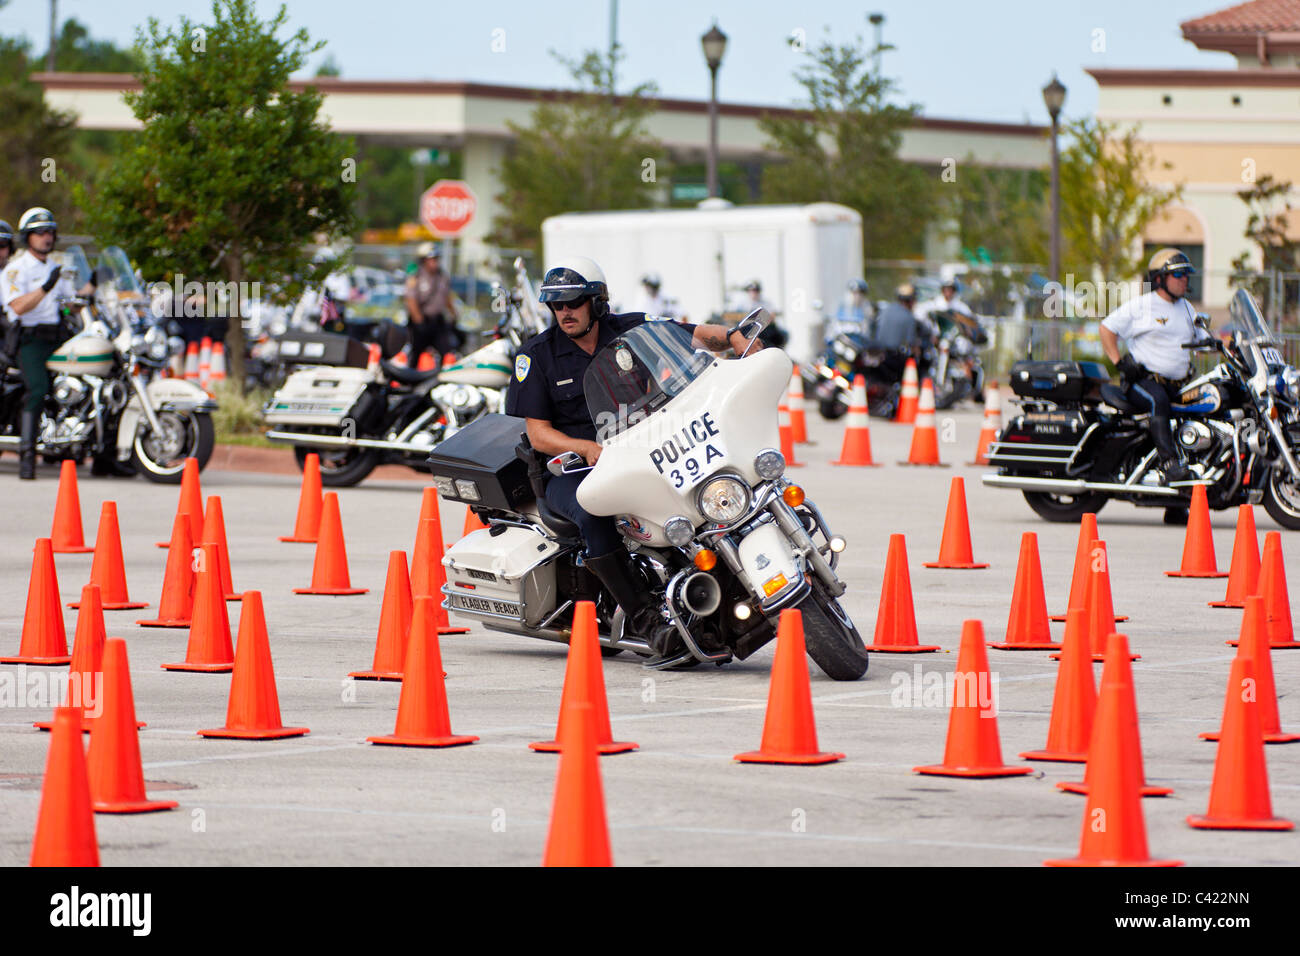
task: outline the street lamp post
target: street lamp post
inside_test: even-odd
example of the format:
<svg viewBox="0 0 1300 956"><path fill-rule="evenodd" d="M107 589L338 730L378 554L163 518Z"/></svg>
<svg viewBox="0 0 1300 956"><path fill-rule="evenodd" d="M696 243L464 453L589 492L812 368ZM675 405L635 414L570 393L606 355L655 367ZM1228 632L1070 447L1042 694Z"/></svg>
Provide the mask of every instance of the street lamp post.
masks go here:
<svg viewBox="0 0 1300 956"><path fill-rule="evenodd" d="M1052 81L1042 89L1045 104L1050 115L1052 125L1051 138L1051 225L1050 248L1050 279L1059 283L1061 266L1060 257L1060 187L1058 134L1059 136L1059 117L1066 97L1066 88L1053 73Z"/></svg>
<svg viewBox="0 0 1300 956"><path fill-rule="evenodd" d="M719 30L715 22L707 33L701 38L702 46L711 77L711 84L709 108L709 146L707 160L707 173L708 193L710 198L718 197L718 140L717 133L718 119L717 96L717 74L726 48L727 36Z"/></svg>

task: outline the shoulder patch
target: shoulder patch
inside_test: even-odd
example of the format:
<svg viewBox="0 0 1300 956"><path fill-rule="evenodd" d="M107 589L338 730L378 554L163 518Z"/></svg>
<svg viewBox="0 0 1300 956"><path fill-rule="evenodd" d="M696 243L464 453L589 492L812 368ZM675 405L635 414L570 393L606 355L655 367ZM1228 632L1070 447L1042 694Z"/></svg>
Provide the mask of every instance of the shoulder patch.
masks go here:
<svg viewBox="0 0 1300 956"><path fill-rule="evenodd" d="M650 322L662 322L673 321L672 317L665 315L654 315L646 314L645 321Z"/></svg>
<svg viewBox="0 0 1300 956"><path fill-rule="evenodd" d="M515 375L518 381L522 383L526 378L529 372L531 364L530 356L521 354L517 356L515 363Z"/></svg>

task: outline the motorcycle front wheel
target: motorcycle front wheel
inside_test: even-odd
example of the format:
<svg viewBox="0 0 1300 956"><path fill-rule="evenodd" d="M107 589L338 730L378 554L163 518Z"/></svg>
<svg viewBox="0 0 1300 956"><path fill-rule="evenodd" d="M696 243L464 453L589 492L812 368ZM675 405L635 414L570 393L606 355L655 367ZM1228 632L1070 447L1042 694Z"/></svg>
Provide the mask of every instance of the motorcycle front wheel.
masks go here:
<svg viewBox="0 0 1300 956"><path fill-rule="evenodd" d="M1280 463L1272 468L1265 488L1264 503L1267 512L1276 522L1289 530L1300 530L1300 484L1292 480L1284 464Z"/></svg>
<svg viewBox="0 0 1300 956"><path fill-rule="evenodd" d="M155 483L180 484L186 459L192 457L197 459L200 471L207 465L215 446L215 430L210 414L203 412L157 411L161 431L156 433L146 425L137 436L132 447L132 457L136 470Z"/></svg>
<svg viewBox="0 0 1300 956"><path fill-rule="evenodd" d="M865 645L856 627L837 601L826 594L820 581L813 580L812 593L799 604L797 609L801 612L807 654L829 678L839 681L858 680L868 671L869 659Z"/></svg>
<svg viewBox="0 0 1300 956"><path fill-rule="evenodd" d="M322 486L330 487L348 487L356 485L366 478L379 463L377 450L368 448L318 448L295 445L294 452L299 470L304 469L307 455L314 452L319 455L319 465Z"/></svg>

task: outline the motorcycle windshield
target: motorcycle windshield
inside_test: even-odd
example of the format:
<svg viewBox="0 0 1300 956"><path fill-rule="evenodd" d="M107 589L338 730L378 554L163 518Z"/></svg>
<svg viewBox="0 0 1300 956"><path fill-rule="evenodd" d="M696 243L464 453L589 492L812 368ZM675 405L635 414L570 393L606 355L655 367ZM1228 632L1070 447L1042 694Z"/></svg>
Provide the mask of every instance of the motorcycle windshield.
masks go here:
<svg viewBox="0 0 1300 956"><path fill-rule="evenodd" d="M691 331L671 321L652 321L633 328L603 348L593 359L584 377L584 391L592 418L603 435L611 437L636 424L645 416L664 407L715 361L710 353L693 348Z"/></svg>
<svg viewBox="0 0 1300 956"><path fill-rule="evenodd" d="M1244 289L1239 289L1234 295L1229 306L1230 317L1243 343L1276 346L1278 343L1269 325L1263 317L1253 297Z"/></svg>
<svg viewBox="0 0 1300 956"><path fill-rule="evenodd" d="M126 254L119 246L109 246L100 255L98 266L105 273L115 289L120 299L144 299L144 293L139 284Z"/></svg>
<svg viewBox="0 0 1300 956"><path fill-rule="evenodd" d="M74 289L78 290L89 280L91 271L87 258L80 245L71 245L60 252L56 251L50 257L50 262L62 266L61 278L70 282Z"/></svg>

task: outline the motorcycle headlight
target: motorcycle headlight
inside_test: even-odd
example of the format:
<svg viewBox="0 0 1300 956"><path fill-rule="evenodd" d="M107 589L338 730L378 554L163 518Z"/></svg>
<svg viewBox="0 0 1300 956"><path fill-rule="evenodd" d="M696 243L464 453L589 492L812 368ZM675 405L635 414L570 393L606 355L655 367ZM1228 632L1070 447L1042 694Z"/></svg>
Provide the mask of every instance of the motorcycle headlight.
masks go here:
<svg viewBox="0 0 1300 956"><path fill-rule="evenodd" d="M711 521L724 524L732 522L740 518L749 508L750 490L746 484L733 477L717 477L705 483L698 495L698 507L702 514Z"/></svg>
<svg viewBox="0 0 1300 956"><path fill-rule="evenodd" d="M1281 377L1289 395L1292 400L1300 400L1300 371L1293 367L1289 366L1281 373Z"/></svg>
<svg viewBox="0 0 1300 956"><path fill-rule="evenodd" d="M675 516L668 519L664 525L664 532L670 543L677 547L685 547L693 540L695 533L694 526L690 520L681 516Z"/></svg>
<svg viewBox="0 0 1300 956"><path fill-rule="evenodd" d="M766 480L772 480L778 478L784 473L786 462L780 451L769 448L760 451L754 462L755 469L759 476Z"/></svg>
<svg viewBox="0 0 1300 956"><path fill-rule="evenodd" d="M457 497L455 481L450 477L434 475L432 479L439 495L444 498L453 498Z"/></svg>

